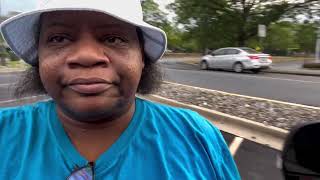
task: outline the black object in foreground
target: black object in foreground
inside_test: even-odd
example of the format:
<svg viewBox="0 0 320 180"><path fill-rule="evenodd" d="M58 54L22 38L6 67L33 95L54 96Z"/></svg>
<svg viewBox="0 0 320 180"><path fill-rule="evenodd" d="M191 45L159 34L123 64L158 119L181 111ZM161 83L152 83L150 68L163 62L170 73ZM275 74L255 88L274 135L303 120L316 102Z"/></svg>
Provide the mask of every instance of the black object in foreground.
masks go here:
<svg viewBox="0 0 320 180"><path fill-rule="evenodd" d="M320 180L320 122L314 122L310 123L304 124L294 128L287 137L282 155L282 164L284 175L286 180Z"/></svg>

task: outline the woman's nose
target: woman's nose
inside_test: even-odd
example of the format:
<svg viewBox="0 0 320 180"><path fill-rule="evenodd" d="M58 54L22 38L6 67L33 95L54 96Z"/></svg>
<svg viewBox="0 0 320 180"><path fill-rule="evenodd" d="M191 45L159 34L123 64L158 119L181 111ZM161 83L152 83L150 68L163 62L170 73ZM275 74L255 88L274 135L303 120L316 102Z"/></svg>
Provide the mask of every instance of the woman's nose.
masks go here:
<svg viewBox="0 0 320 180"><path fill-rule="evenodd" d="M83 35L80 39L75 42L74 42L71 54L69 55L67 59L67 63L70 68L71 68L92 67L94 66L97 67L108 67L109 63L110 63L109 59L106 55L102 46L95 38L89 35Z"/></svg>

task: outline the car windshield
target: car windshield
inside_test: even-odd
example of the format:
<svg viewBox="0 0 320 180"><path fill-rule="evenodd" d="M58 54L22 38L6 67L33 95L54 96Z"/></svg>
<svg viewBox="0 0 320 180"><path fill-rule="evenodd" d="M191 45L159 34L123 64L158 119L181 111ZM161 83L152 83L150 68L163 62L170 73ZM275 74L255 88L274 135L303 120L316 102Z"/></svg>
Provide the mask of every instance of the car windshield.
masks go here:
<svg viewBox="0 0 320 180"><path fill-rule="evenodd" d="M250 54L256 54L261 53L253 49L249 48L239 48Z"/></svg>
<svg viewBox="0 0 320 180"><path fill-rule="evenodd" d="M140 0L143 11L143 19L148 25L141 21L141 12L134 18L122 9L129 11L142 8L131 8L127 3L118 9L108 8L109 1L105 0L107 9L122 13L123 17L115 15L114 18L122 22L119 27L109 28L108 22L98 30L87 29L81 25L82 21L95 26L96 18L71 18L65 28L58 26L44 31L42 39L36 36L32 39L23 32L33 30L30 37L40 32L36 17L19 19L8 25L4 36L10 34L12 38L7 42L0 35L0 107L17 106L52 99L49 95L75 97L65 102L72 103L78 97L91 100L79 100L75 107L82 108L82 104L90 104L92 99L91 111L100 103L112 104L117 98L123 97L114 107L123 106L136 97L197 111L193 115L170 116L160 109L151 110L143 108L162 117L173 117L172 124L166 125L176 129L173 133L151 127L152 121L141 121L151 119L138 110L136 114L140 114L138 125L132 124L127 129L133 132L139 129L140 133L159 150L153 157L137 157L134 164L125 164L120 167L138 167L146 162L158 162L154 170L160 170L163 176L153 175L157 178L169 176L171 172L179 173L183 171L201 171L203 167L199 160L206 159L212 163L212 170L228 172L224 163L230 163L230 158L225 161L219 156L212 157L198 154L195 150L200 147L212 147L211 152L225 153L226 149L215 149L220 143L228 146L243 179L253 180L266 179L283 179L280 157L285 137L294 126L302 123L320 120L320 0L314 0ZM9 18L35 9L42 4L52 4L69 1L71 6L78 7L75 3L94 2L100 4L91 7L103 7L98 0L73 1L69 0L0 0L0 23ZM96 75L102 74L111 79L104 81L81 83L68 87L62 82L69 73L78 77L77 71L87 70L88 66L98 68ZM19 160L33 159L21 154L14 156L0 156L0 167L21 167ZM39 74L51 75L38 67L46 66L46 62L61 66L60 68L48 68L57 80L52 87L43 85ZM168 140L176 140L177 135L200 144L195 148L177 141L174 146L149 139L167 137ZM203 133L202 130L211 131L209 124L219 128L226 143L220 142L205 143L202 139L220 136L216 134ZM126 92L119 88L123 86L131 93L142 87L148 89L156 83L157 88L149 95L141 95L146 91L142 90L131 99ZM6 137L13 140L20 135L1 134L2 129L13 129L15 122L8 119L8 127L2 128L2 111L0 108L0 137ZM179 118L188 118L183 122L186 127L194 126L199 132L181 131L177 123ZM196 121L192 118L197 112L210 122L203 126L194 125ZM78 30L73 27L78 27L94 34L81 41L78 37ZM28 141L16 141L16 144L25 144L47 137L47 133L39 138L35 136L26 136ZM35 59L35 64L30 65L13 52ZM130 29L122 24L137 21L128 26L141 25L131 31L135 36L126 36ZM167 166L165 162L157 159L164 151L166 160L178 160ZM7 174L16 174L25 168L19 168L16 172L11 168L13 173L6 173L6 169L0 169L0 178ZM31 145L25 152L17 147L10 148L19 152L29 153L38 148ZM154 134L144 134L143 128L138 129L144 123L150 123L149 131ZM186 173L197 176L189 179L209 179L196 172ZM11 164L1 164L6 157L14 157ZM120 142L129 146L128 150L143 147L136 143L136 147L128 145L132 142ZM158 27L167 33L167 44L163 35L159 36ZM39 56L35 50L40 39L42 51ZM123 154L118 162L124 162L131 153ZM11 116L24 122L21 112ZM112 96L110 103L107 98L101 100L95 99L99 96ZM86 42L93 39L96 47L87 46ZM101 60L96 63L89 63L93 56ZM91 93L97 89L108 89L103 93ZM160 119L153 124L160 125L168 123ZM139 2L139 0L119 0L116 2ZM80 59L80 55L86 64L82 65L75 61ZM46 56L51 57L54 61L41 61ZM18 46L9 49L13 39ZM63 24L64 17L52 24ZM138 67L131 58L141 60ZM38 131L47 132L40 128L33 128L36 135ZM117 114L123 112L112 109L109 113ZM138 150L142 153L149 153L148 148ZM79 88L88 94L76 94ZM21 124L21 137L26 132ZM126 178L126 170L118 168ZM190 159L180 159L189 153ZM106 66L100 67L101 63L108 62ZM150 59L162 56L158 61ZM73 52L80 49L79 56ZM0 143L0 151L3 146L8 144ZM38 161L27 161L32 165ZM48 142L41 142L41 148ZM87 115L86 111L77 116ZM144 171L149 175L154 171ZM116 82L109 86L108 81ZM19 40L20 35L26 38ZM50 154L44 151L39 154ZM57 167L50 164L46 167ZM109 168L99 167L96 170ZM50 92L44 88L52 88ZM61 17L57 14L51 17ZM56 61L59 56L62 61ZM161 50L165 50L163 57ZM40 57L39 64L36 58ZM140 73L143 78L137 77ZM56 158L52 156L48 160ZM18 177L24 177L21 173ZM221 179L233 179L229 177Z"/></svg>

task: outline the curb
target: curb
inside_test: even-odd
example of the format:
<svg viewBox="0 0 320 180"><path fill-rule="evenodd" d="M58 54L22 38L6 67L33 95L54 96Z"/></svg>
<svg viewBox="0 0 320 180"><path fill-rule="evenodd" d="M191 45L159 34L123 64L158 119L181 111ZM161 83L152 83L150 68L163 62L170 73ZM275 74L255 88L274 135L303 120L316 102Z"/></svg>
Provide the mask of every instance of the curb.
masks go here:
<svg viewBox="0 0 320 180"><path fill-rule="evenodd" d="M193 110L197 112L205 117L222 131L226 132L263 145L268 146L274 149L282 151L284 141L288 133L288 131L275 127L271 126L267 126L261 123L256 122L243 118L241 118L209 109L200 107L194 105L186 104L159 96L155 95L148 95L146 96L139 96L140 98L150 100L156 102L173 106L185 108Z"/></svg>
<svg viewBox="0 0 320 180"><path fill-rule="evenodd" d="M306 76L320 76L320 72L304 72L292 70L282 70L270 69L268 70L262 70L262 72L266 73L270 73L285 74L301 75Z"/></svg>

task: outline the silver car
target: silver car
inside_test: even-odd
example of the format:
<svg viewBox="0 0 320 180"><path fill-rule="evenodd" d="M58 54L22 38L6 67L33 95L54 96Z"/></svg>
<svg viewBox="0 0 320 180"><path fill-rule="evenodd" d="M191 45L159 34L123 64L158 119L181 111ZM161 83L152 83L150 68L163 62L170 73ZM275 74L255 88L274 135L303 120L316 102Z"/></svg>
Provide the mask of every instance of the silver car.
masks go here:
<svg viewBox="0 0 320 180"><path fill-rule="evenodd" d="M261 69L266 69L270 67L272 63L271 56L268 54L264 54L257 51L253 49L246 47L231 47L225 48L218 49L209 54L202 57L200 63L200 69L215 69L232 70L239 73L245 70L250 70L255 73L259 73Z"/></svg>

